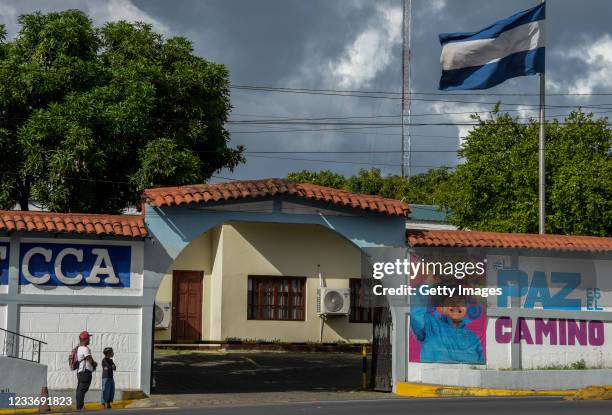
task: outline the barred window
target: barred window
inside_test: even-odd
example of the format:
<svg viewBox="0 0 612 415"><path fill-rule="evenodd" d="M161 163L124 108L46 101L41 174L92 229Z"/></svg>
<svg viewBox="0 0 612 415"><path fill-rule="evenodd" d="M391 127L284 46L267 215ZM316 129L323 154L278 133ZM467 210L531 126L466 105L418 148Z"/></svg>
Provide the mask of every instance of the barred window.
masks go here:
<svg viewBox="0 0 612 415"><path fill-rule="evenodd" d="M305 321L305 289L306 277L251 276L248 276L248 302L247 319L252 320L272 320Z"/></svg>
<svg viewBox="0 0 612 415"><path fill-rule="evenodd" d="M350 294L351 298L350 307L349 321L356 323L372 323L372 280L355 279L350 279Z"/></svg>

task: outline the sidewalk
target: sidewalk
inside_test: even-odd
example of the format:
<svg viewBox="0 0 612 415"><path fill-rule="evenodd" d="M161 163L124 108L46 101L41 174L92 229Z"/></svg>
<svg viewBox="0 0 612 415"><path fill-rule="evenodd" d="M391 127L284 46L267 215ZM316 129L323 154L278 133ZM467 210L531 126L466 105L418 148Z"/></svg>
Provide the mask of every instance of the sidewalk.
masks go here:
<svg viewBox="0 0 612 415"><path fill-rule="evenodd" d="M402 399L395 394L367 391L337 391L333 392L323 391L319 392L313 391L288 391L286 392L233 393L184 394L178 395L153 395L149 398L135 401L127 406L127 408L168 407L197 407L250 405L284 403L317 402L358 400Z"/></svg>

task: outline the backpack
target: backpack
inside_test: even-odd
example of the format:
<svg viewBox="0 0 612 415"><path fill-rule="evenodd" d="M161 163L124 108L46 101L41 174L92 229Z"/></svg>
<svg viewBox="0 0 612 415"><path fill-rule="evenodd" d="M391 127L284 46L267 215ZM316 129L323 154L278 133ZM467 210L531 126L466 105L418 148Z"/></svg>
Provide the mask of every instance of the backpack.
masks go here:
<svg viewBox="0 0 612 415"><path fill-rule="evenodd" d="M72 350L68 358L68 360L69 366L72 371L76 370L79 368L80 362L78 359L78 350L79 346L75 346Z"/></svg>

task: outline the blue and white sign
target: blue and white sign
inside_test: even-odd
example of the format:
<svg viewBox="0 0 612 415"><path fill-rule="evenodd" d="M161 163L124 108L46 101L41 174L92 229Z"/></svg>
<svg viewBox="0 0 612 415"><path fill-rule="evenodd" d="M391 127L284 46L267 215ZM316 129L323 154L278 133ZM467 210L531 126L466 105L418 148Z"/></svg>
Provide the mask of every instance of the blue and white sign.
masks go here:
<svg viewBox="0 0 612 415"><path fill-rule="evenodd" d="M32 284L46 286L91 286L130 287L131 263L131 246L66 244L62 243L21 243L20 248L20 255L19 266L20 274L19 281L20 285Z"/></svg>
<svg viewBox="0 0 612 415"><path fill-rule="evenodd" d="M9 263L9 243L0 242L0 285L8 285Z"/></svg>
<svg viewBox="0 0 612 415"><path fill-rule="evenodd" d="M501 288L501 294L491 298L489 305L501 308L516 307L527 309L574 310L591 311L604 311L612 305L612 282L609 277L612 272L612 262L605 260L597 260L566 257L522 256L515 257L488 255L487 262L491 267L487 272L489 286Z"/></svg>

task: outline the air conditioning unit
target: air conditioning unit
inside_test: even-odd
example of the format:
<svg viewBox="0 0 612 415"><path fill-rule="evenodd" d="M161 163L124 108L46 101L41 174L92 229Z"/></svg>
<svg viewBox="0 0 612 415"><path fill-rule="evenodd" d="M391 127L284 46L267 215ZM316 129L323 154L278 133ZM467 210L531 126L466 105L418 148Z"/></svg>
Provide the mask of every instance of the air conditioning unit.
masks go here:
<svg viewBox="0 0 612 415"><path fill-rule="evenodd" d="M322 287L318 289L317 302L317 313L321 315L347 315L350 311L350 289L346 288L332 288Z"/></svg>
<svg viewBox="0 0 612 415"><path fill-rule="evenodd" d="M161 302L155 304L154 314L155 324L155 328L168 329L169 327L172 316L172 302Z"/></svg>

